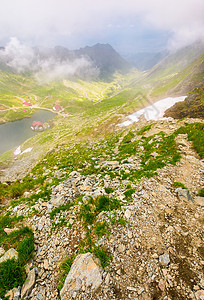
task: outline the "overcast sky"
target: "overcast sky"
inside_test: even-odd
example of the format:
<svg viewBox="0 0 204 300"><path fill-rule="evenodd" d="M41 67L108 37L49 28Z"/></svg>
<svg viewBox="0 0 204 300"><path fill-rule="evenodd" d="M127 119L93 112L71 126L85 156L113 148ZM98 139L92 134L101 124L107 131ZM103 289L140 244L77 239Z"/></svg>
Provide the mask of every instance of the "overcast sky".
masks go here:
<svg viewBox="0 0 204 300"><path fill-rule="evenodd" d="M193 42L199 39L204 39L204 0L73 0L0 0L0 45L5 46L9 41L11 37L16 37L22 42L32 46L41 45L51 47L58 45L66 46L70 49L74 49L97 43L109 43L118 50L121 54L136 53L142 51L156 51L162 49L167 46L171 48L184 46Z"/></svg>

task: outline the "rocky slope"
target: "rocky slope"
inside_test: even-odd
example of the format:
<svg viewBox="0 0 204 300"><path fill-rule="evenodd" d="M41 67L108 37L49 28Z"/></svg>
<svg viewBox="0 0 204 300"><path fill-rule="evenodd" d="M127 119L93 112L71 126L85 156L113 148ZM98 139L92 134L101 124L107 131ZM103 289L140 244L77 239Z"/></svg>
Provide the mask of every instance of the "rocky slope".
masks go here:
<svg viewBox="0 0 204 300"><path fill-rule="evenodd" d="M98 157L91 155L94 171L85 174L83 168L73 167L71 173L65 168L59 168L59 164L43 167L43 171L46 176L44 183L51 183L51 193L48 198L40 196L40 189L36 188L25 192L23 201L15 200L11 206L7 203L5 207L12 217L24 216L23 224L31 228L34 234L34 257L27 262L26 270L29 275L23 288L14 288L10 293L10 299L61 299L87 299L204 299L204 286L203 267L204 263L203 250L203 216L204 198L197 195L204 184L204 166L203 161L196 151L185 133L178 133L175 137L175 144L181 156L175 164L169 164L167 159L163 167L157 167L157 173L152 174L146 173L140 179L128 177L134 171L142 170L142 156L146 150L145 139L152 148L148 161L152 163L157 159L164 146L161 140L161 131L168 137L182 126L200 121L195 119L188 119L181 121L164 120L153 123L143 121L143 132L137 129L141 124L133 124L131 132L124 131L116 141L112 151L103 153L103 157ZM130 155L125 159L119 159L124 147L134 147L134 143L139 143L141 149L137 153ZM68 268L64 271L60 266L67 256L74 262L63 287L64 281L68 273ZM91 167L88 158L84 163L86 169ZM31 204L29 198L36 194L35 201ZM62 179L58 184L53 183L55 178ZM9 237L9 228L4 229ZM95 146L90 144L90 149ZM105 203L100 200L105 199Z"/></svg>

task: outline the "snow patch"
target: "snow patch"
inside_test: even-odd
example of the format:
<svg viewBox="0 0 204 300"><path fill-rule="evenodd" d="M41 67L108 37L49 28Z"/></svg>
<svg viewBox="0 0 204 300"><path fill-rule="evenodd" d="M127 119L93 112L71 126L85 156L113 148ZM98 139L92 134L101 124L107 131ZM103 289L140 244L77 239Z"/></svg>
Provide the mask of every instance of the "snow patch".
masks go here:
<svg viewBox="0 0 204 300"><path fill-rule="evenodd" d="M26 153L31 152L33 148L32 147L25 149L22 153L22 154Z"/></svg>
<svg viewBox="0 0 204 300"><path fill-rule="evenodd" d="M28 148L23 151L21 151L21 147L20 146L17 148L16 149L14 152L14 155L17 155L26 153L31 152L33 148L32 147Z"/></svg>
<svg viewBox="0 0 204 300"><path fill-rule="evenodd" d="M124 127L125 127L135 122L138 122L140 117L143 115L144 115L145 119L148 120L158 120L162 118L164 114L165 111L176 103L185 100L186 96L182 96L178 97L170 97L162 99L156 102L151 105L140 110L128 116L127 117L128 120L118 125Z"/></svg>
<svg viewBox="0 0 204 300"><path fill-rule="evenodd" d="M20 146L18 147L17 148L14 152L14 155L18 155L21 154L21 150Z"/></svg>

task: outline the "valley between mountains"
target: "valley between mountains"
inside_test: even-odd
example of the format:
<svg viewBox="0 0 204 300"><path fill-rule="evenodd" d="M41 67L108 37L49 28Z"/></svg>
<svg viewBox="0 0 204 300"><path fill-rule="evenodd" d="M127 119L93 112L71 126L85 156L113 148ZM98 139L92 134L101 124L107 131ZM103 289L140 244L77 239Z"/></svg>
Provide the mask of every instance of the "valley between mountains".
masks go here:
<svg viewBox="0 0 204 300"><path fill-rule="evenodd" d="M195 51L195 46L183 49L164 58L149 71L139 71L131 68L107 44L105 48L114 63L107 68L103 59L97 62L97 69L102 64L100 77L95 80L91 78L73 78L43 83L38 83L32 73L18 74L9 70L3 65L0 72L1 101L0 114L2 123L31 116L39 108L52 110L55 105L62 108L49 123L49 128L24 141L17 149L12 149L0 155L0 295L1 299L32 299L36 300L53 299L102 299L169 300L186 299L199 300L204 298L204 253L203 240L204 178L203 63L202 47ZM166 117L155 120L146 120L143 114L137 122L128 123L123 127L119 125L127 121L127 116L161 99L162 98L187 96L184 101L179 102L164 113ZM65 58L68 52L64 49L55 50L54 55L59 55L58 50ZM32 102L31 107L22 107L23 100ZM93 58L93 48L84 50ZM94 48L94 53L100 49L100 44Z"/></svg>

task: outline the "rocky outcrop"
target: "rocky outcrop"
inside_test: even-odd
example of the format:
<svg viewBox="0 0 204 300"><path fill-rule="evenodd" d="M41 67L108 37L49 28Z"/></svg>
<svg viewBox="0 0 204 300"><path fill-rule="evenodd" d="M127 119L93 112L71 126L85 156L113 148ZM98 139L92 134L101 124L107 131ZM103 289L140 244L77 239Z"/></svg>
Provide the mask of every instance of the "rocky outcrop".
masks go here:
<svg viewBox="0 0 204 300"><path fill-rule="evenodd" d="M61 291L60 292L61 299L64 300L69 299L70 295L76 295L79 290L82 290L90 288L93 292L95 291L101 286L102 282L102 270L99 264L98 258L97 260L92 253L88 253L84 254L78 255L74 262L66 279L63 287Z"/></svg>
<svg viewBox="0 0 204 300"><path fill-rule="evenodd" d="M35 269L33 269L29 271L27 278L24 284L23 285L21 292L21 299L23 299L30 294L34 286L35 282L36 275L35 273Z"/></svg>

